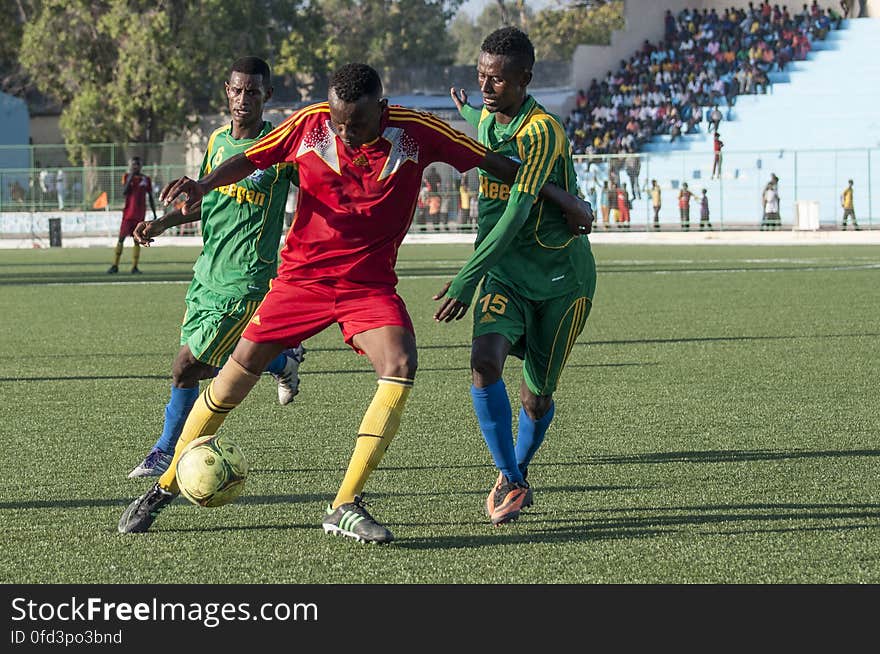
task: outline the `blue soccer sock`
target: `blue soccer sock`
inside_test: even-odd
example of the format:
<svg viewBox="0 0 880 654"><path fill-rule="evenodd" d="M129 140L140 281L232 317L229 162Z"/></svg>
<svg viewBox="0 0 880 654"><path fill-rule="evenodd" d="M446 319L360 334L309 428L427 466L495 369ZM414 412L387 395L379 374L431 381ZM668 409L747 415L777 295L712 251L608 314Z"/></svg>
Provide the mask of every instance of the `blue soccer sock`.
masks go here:
<svg viewBox="0 0 880 654"><path fill-rule="evenodd" d="M552 402L547 413L538 420L533 420L529 417L524 408L520 408L518 427L518 434L515 448L518 465L521 471L526 469L542 443L555 413L555 402Z"/></svg>
<svg viewBox="0 0 880 654"><path fill-rule="evenodd" d="M282 352L271 361L266 368L266 371L277 375L282 373L287 363L287 355Z"/></svg>
<svg viewBox="0 0 880 654"><path fill-rule="evenodd" d="M173 453L187 418L199 394L199 385L191 388L182 388L172 386L170 399L165 408L165 418L162 435L154 446L164 452L169 454Z"/></svg>
<svg viewBox="0 0 880 654"><path fill-rule="evenodd" d="M484 388L471 387L472 401L482 434L497 467L510 482L522 482L523 478L517 464L512 432L512 412L504 381L500 380Z"/></svg>

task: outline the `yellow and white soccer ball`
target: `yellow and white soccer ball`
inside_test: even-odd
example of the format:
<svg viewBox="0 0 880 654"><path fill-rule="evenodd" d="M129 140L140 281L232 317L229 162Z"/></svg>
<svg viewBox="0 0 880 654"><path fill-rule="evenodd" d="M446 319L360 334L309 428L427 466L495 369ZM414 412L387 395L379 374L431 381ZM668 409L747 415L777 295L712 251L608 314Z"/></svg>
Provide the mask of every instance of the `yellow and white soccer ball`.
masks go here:
<svg viewBox="0 0 880 654"><path fill-rule="evenodd" d="M182 495L195 504L205 507L216 507L230 503L236 499L243 489L249 468L247 460L239 447L224 435L208 435L195 439L187 445L178 461L176 469L176 478Z"/></svg>

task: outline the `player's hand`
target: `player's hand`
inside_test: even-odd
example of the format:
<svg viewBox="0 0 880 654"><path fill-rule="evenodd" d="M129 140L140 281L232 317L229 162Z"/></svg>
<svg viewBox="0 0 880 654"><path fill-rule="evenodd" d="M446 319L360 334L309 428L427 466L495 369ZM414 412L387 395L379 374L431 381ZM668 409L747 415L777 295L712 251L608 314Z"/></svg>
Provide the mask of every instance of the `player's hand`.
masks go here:
<svg viewBox="0 0 880 654"><path fill-rule="evenodd" d="M432 299L436 301L442 301L440 308L435 312L434 317L435 321L440 322L450 322L454 320L459 320L467 314L468 304L451 297L445 297L452 282L447 282L439 293L435 294Z"/></svg>
<svg viewBox="0 0 880 654"><path fill-rule="evenodd" d="M140 245L148 247L155 237L163 233L166 230L156 221L142 221L136 225L132 235L134 240Z"/></svg>
<svg viewBox="0 0 880 654"><path fill-rule="evenodd" d="M457 89L456 90L453 86L450 90L450 95L458 110L460 111L462 107L468 103L468 96L466 92L463 88Z"/></svg>
<svg viewBox="0 0 880 654"><path fill-rule="evenodd" d="M576 198L577 201L575 206L567 208L564 215L569 231L574 235L586 235L591 233L593 224L595 220L593 209L589 202L580 198Z"/></svg>
<svg viewBox="0 0 880 654"><path fill-rule="evenodd" d="M202 185L197 181L187 177L182 177L170 183L165 187L160 195L160 201L167 205L180 195L185 193L186 197L185 202L181 209L182 214L187 215L197 208L206 192Z"/></svg>

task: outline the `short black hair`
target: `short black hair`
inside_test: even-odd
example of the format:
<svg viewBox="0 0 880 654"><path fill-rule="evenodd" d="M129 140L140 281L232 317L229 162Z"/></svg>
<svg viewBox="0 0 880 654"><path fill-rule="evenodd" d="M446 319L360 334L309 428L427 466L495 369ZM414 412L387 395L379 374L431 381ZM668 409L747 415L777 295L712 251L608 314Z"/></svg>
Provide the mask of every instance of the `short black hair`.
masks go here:
<svg viewBox="0 0 880 654"><path fill-rule="evenodd" d="M505 56L514 60L526 70L531 70L535 61L534 47L527 34L515 27L504 27L494 31L485 38L481 46L481 51L489 54Z"/></svg>
<svg viewBox="0 0 880 654"><path fill-rule="evenodd" d="M270 73L270 68L267 62L257 57L251 56L246 56L238 59L233 63L230 72L237 72L249 75L261 75L264 89L268 89L270 85L271 74Z"/></svg>
<svg viewBox="0 0 880 654"><path fill-rule="evenodd" d="M333 74L330 80L330 87L343 102L352 103L365 96L381 96L383 88L381 80L376 70L366 64L358 63L348 63L337 69Z"/></svg>

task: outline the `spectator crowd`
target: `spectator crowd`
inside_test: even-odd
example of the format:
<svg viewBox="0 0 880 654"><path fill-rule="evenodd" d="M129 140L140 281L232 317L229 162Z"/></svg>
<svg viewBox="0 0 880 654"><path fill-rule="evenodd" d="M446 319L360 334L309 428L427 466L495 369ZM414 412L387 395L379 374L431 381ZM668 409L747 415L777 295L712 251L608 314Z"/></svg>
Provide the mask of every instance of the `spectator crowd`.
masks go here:
<svg viewBox="0 0 880 654"><path fill-rule="evenodd" d="M578 91L575 107L565 121L566 130L576 154L616 154L637 152L656 135L668 135L672 142L682 135L698 131L704 119L704 108L719 105L732 107L740 94L768 93L771 85L769 72L784 71L789 62L806 58L815 39L823 40L830 29L840 29L841 15L830 8L823 11L815 0L811 5L804 4L800 12L792 14L786 6L750 2L745 8L728 8L719 14L715 9L684 9L676 16L666 10L664 40L656 45L646 40L639 51L600 81L594 78L588 88Z"/></svg>

